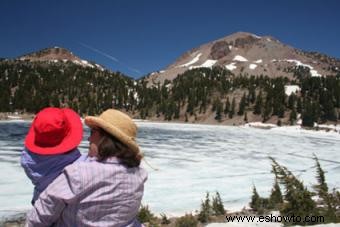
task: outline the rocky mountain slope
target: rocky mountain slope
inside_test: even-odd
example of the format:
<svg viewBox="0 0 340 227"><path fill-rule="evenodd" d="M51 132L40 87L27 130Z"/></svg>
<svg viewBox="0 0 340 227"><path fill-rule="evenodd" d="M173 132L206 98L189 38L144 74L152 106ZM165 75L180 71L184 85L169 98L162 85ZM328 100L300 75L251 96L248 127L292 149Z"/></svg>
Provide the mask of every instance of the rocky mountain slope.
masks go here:
<svg viewBox="0 0 340 227"><path fill-rule="evenodd" d="M36 62L55 62L53 63L62 62L71 62L84 67L96 68L102 70L104 70L104 68L98 64L89 62L90 61L84 60L75 55L67 49L59 47L53 47L51 48L46 48L39 51L27 54L17 58L17 60Z"/></svg>
<svg viewBox="0 0 340 227"><path fill-rule="evenodd" d="M194 68L220 66L231 71L235 75L243 74L254 75L267 75L272 78L284 76L292 79L293 75L291 68L298 66L302 66L309 69L311 76L334 75L340 70L340 60L321 54L314 52L308 52L300 50L284 44L278 40L270 36L258 36L250 33L242 32L238 32L220 39L213 41L190 50L182 55L173 63L163 70L149 74L145 79L147 80L149 85L160 83L162 84L165 80L172 80L186 71Z"/></svg>

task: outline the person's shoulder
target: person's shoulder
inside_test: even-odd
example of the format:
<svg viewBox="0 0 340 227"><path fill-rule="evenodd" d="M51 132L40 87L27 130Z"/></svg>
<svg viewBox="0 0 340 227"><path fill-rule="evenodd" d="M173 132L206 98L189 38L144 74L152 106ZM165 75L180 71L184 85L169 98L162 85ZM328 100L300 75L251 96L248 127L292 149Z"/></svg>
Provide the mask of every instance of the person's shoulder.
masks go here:
<svg viewBox="0 0 340 227"><path fill-rule="evenodd" d="M71 164L67 166L66 166L64 170L68 172L80 172L89 171L88 169L94 168L94 167L99 165L99 163L95 160L87 159L83 159L85 160L78 160Z"/></svg>

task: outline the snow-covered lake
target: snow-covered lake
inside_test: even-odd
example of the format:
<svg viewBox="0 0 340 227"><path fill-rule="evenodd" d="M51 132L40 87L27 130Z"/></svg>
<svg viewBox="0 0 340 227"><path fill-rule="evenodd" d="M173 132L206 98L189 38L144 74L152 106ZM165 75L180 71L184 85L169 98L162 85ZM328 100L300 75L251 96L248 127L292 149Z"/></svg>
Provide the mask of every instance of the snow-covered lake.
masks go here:
<svg viewBox="0 0 340 227"><path fill-rule="evenodd" d="M274 177L271 173L271 163L268 157L272 156L281 164L285 165L295 174L302 179L306 185L310 186L316 182L313 154L317 155L323 168L326 172L326 179L330 188L340 186L340 134L333 132L320 132L301 130L294 128L276 128L268 130L245 127L220 126L137 122L139 128L138 141L148 163L160 170L154 170L143 162L143 166L149 171L149 178L146 184L143 204L148 205L153 212L176 215L200 209L201 200L205 197L206 192L213 194L218 190L227 210L236 210L248 205L254 183L260 194L265 196L269 194L272 186ZM30 202L33 188L19 164L19 157L23 144L23 140L28 129L30 122L20 122L6 121L0 123L0 216L10 211L22 211L30 208ZM87 153L87 139L89 132L87 127L80 148L82 152Z"/></svg>

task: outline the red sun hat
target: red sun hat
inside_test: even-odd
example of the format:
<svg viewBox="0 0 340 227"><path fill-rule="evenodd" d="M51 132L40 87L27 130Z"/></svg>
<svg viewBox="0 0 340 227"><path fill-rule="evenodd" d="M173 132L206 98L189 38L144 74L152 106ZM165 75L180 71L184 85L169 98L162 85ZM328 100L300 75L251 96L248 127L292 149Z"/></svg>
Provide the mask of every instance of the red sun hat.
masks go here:
<svg viewBox="0 0 340 227"><path fill-rule="evenodd" d="M27 135L25 139L25 145L31 152L42 155L55 155L65 153L77 147L80 143L82 139L83 133L83 128L82 123L78 114L71 109L67 108L59 108L49 107L45 108L38 113L34 119Z"/></svg>

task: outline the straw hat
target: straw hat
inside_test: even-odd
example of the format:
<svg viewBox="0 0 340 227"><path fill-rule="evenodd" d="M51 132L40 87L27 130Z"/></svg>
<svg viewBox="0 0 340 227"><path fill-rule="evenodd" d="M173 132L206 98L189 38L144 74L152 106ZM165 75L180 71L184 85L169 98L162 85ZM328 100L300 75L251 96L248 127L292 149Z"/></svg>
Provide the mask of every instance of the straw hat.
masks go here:
<svg viewBox="0 0 340 227"><path fill-rule="evenodd" d="M120 111L113 109L108 109L102 113L99 117L89 116L85 118L85 124L91 128L98 127L104 130L108 133L113 136L122 143L124 144L132 150L137 153L139 152L139 147L135 140L136 140L137 128L136 124L132 120L129 116Z"/></svg>
<svg viewBox="0 0 340 227"><path fill-rule="evenodd" d="M80 143L82 139L83 131L82 123L78 114L71 109L67 108L59 108L49 107L43 109L36 115L34 119L27 135L25 139L25 145L31 152L42 155L55 155L65 153L77 147Z"/></svg>

